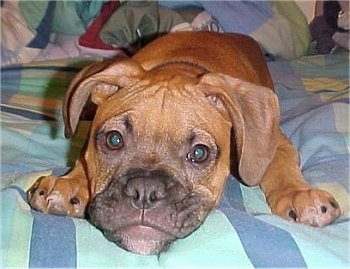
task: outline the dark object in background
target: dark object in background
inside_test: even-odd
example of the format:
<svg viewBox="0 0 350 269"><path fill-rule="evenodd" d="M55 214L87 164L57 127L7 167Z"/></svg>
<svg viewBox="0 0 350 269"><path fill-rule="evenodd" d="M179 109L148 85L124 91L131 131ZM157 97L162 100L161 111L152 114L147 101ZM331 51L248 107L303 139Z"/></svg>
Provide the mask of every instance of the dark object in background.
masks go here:
<svg viewBox="0 0 350 269"><path fill-rule="evenodd" d="M322 54L326 54L330 53L339 46L343 47L349 50L349 20L347 19L349 16L349 1L318 1L317 5L322 5L319 8L316 7L316 13L318 8L319 12L320 13L315 15L315 18L311 21L310 26L310 32L313 40L316 41L316 49L318 53Z"/></svg>

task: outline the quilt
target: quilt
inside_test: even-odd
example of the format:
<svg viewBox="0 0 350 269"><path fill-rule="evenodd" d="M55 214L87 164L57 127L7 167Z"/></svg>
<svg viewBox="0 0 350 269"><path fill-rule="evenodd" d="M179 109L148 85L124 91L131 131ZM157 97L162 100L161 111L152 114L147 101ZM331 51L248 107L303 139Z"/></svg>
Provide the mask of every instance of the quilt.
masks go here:
<svg viewBox="0 0 350 269"><path fill-rule="evenodd" d="M181 31L199 31L232 32L241 33L253 37L270 57L289 59L300 57L307 51L310 40L310 34L306 18L296 4L292 1L161 1L125 1L111 0L89 1L50 1L46 0L36 1L4 0L0 2L1 11L0 16L1 26L1 64L6 65L18 63L24 63L41 60L82 56L89 57L99 56L110 58L122 53L121 49L131 54L153 39L168 32Z"/></svg>
<svg viewBox="0 0 350 269"><path fill-rule="evenodd" d="M339 51L331 55L308 55L295 60L270 61L268 64L280 103L282 128L300 152L302 171L307 181L312 185L331 192L339 202L342 210L342 216L332 224L323 228L315 228L289 222L271 214L262 192L258 187L247 188L230 176L219 207L209 215L202 226L188 237L176 241L167 252L147 256L130 253L118 247L104 238L101 232L83 219L47 215L31 210L26 199L26 191L39 176L51 174L63 174L72 166L84 142L89 122L81 121L77 134L72 141L64 139L61 103L69 82L82 67L90 63L92 59L79 58L48 61L2 67L1 74L1 186L0 194L1 244L0 267L38 268L127 267L177 268L222 268L245 267L249 268L316 267L349 267L349 148L349 52Z"/></svg>

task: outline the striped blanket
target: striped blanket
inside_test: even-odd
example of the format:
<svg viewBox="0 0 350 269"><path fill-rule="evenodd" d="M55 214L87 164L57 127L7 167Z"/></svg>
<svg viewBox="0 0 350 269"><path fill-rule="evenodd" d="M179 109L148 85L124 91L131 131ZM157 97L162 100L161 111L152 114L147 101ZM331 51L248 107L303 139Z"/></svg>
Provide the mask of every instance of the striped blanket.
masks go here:
<svg viewBox="0 0 350 269"><path fill-rule="evenodd" d="M191 235L174 243L168 251L157 256L145 256L126 252L104 238L101 232L84 220L66 217L45 215L30 209L27 203L25 192L38 177L52 173L62 174L73 164L85 139L84 134L89 126L89 122L82 122L76 137L71 142L64 138L60 107L62 98L69 82L77 71L89 62L81 59L50 61L3 68L1 74L1 158L1 246L0 267L149 267L166 268L269 267L273 268L288 267L349 267L349 148L349 55L346 51L330 55L306 56L294 61L273 61L268 63L281 105L281 125L284 132L289 136L301 154L301 167L306 179L313 185L331 192L338 200L342 209L342 217L331 225L323 228L316 228L295 224L272 215L259 188L246 188L233 178L229 177L225 192L218 208L210 214L201 227Z"/></svg>

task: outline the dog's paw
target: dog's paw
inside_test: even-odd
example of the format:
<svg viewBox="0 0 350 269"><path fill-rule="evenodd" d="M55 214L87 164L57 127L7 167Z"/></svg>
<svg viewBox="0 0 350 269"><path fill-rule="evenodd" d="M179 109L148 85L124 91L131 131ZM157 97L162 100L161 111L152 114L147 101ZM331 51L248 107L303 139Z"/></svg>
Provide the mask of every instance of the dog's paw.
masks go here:
<svg viewBox="0 0 350 269"><path fill-rule="evenodd" d="M71 178L59 178L52 176L40 177L31 188L27 192L29 205L30 204L33 209L49 214L60 215L68 215L74 217L84 217L85 208L87 204L88 200L87 190L81 189L75 185Z"/></svg>
<svg viewBox="0 0 350 269"><path fill-rule="evenodd" d="M302 190L296 189L291 190L286 193L279 196L271 205L272 212L286 219L316 227L321 227L331 223L340 216L341 212L340 207L336 200L328 192L317 189L313 189L303 189Z"/></svg>

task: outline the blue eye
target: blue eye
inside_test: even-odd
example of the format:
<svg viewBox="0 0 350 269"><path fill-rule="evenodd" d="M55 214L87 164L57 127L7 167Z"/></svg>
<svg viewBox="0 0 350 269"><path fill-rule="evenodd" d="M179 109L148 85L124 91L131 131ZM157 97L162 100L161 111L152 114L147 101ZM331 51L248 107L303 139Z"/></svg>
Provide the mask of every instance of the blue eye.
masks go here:
<svg viewBox="0 0 350 269"><path fill-rule="evenodd" d="M194 163L201 163L207 160L209 156L209 149L207 146L201 144L195 145L188 154L186 159Z"/></svg>
<svg viewBox="0 0 350 269"><path fill-rule="evenodd" d="M121 149L124 145L123 139L121 133L117 131L111 131L106 134L106 144L110 149L114 150Z"/></svg>

